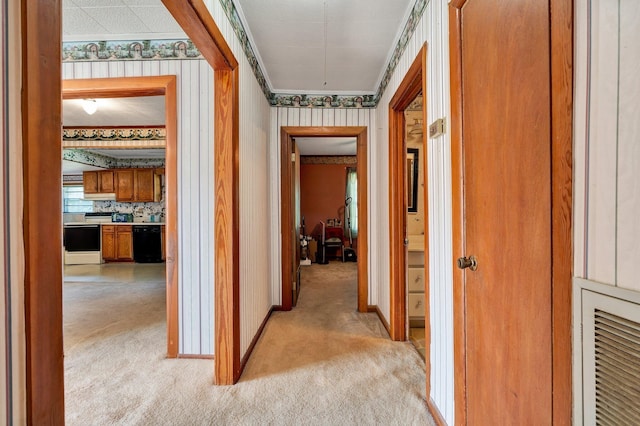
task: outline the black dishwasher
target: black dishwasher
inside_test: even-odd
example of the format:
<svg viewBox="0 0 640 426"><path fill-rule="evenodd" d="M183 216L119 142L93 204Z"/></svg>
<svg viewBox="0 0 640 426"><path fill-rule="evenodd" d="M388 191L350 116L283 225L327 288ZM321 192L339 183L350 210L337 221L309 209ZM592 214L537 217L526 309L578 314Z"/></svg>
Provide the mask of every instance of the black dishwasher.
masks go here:
<svg viewBox="0 0 640 426"><path fill-rule="evenodd" d="M162 262L162 249L161 226L135 225L137 226L133 226L133 253L135 262L144 263L158 263Z"/></svg>

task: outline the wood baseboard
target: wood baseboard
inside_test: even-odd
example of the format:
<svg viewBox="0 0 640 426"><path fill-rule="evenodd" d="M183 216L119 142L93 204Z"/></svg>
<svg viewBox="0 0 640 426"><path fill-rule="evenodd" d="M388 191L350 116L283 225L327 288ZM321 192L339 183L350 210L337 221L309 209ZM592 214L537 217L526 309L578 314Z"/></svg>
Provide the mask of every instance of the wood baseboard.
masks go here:
<svg viewBox="0 0 640 426"><path fill-rule="evenodd" d="M269 310L262 322L259 328L251 342L251 343L247 351L241 360L240 367L240 377L242 373L256 344L262 334L267 323L271 315L277 307L273 305ZM279 306L280 310L283 307Z"/></svg>
<svg viewBox="0 0 640 426"><path fill-rule="evenodd" d="M213 360L215 356L214 355L200 354L179 354L178 353L177 358L182 359L202 359Z"/></svg>
<svg viewBox="0 0 640 426"><path fill-rule="evenodd" d="M427 402L426 400L428 410L432 416L435 421L436 425L441 426L446 426L447 424L444 418L437 407L434 401L429 397L427 397Z"/></svg>
<svg viewBox="0 0 640 426"><path fill-rule="evenodd" d="M390 328L389 324L386 319L385 319L378 306L376 305L369 305L367 310L369 311L367 312L375 312L378 316L383 325L389 334L390 334Z"/></svg>

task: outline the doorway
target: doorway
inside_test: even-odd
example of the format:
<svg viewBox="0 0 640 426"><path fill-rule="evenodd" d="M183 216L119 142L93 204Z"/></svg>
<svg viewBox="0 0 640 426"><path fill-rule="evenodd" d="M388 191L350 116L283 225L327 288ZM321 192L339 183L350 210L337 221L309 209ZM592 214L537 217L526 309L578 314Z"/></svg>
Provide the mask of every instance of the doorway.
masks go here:
<svg viewBox="0 0 640 426"><path fill-rule="evenodd" d="M424 124L423 111L424 105L422 93L419 93L404 111L405 120L404 137L406 147L406 188L407 208L405 221L407 241L407 265L406 280L407 302L407 325L408 339L414 346L424 360L426 356L426 345L425 324L426 308L425 264L428 259L425 258L425 239L428 238L427 225L425 221L427 210L425 182L426 170L426 146L424 142Z"/></svg>
<svg viewBox="0 0 640 426"><path fill-rule="evenodd" d="M427 236L428 211L425 207L421 218L422 227L408 226L408 215L412 214L409 201L418 202L420 191L422 200L427 200L427 159L426 155L427 137L424 129L427 113L425 103L419 108L411 108L410 105L415 102L419 95L426 100L426 76L427 44L425 43L419 52L390 102L389 108L390 134L389 140L390 224L390 294L391 298L390 311L390 335L393 340L402 341L407 340L408 323L409 315L417 319L418 311L407 312L407 301L411 299L414 304L423 299L424 323L425 360L429 359L428 347L430 342L429 305L424 295L428 295L428 240ZM409 163L409 153L407 143L407 133L414 129L421 131L416 137L423 153L412 151L411 156L418 161ZM423 290L423 296L419 295L418 287L408 292L408 273L411 272L411 280ZM415 121L407 124L406 109L417 109L411 116ZM412 175L409 184L410 166L418 164L415 182ZM420 176L423 186L419 188ZM430 373L427 367L427 378ZM416 295L410 297L411 292Z"/></svg>
<svg viewBox="0 0 640 426"><path fill-rule="evenodd" d="M368 241L367 237L368 227L367 212L368 208L367 193L367 132L366 127L281 127L281 177L282 211L281 222L283 231L281 244L282 250L282 310L291 310L294 305L294 283L298 283L299 264L293 257L299 250L299 229L296 225L296 187L294 183L295 171L295 161L292 162L292 154L295 155L295 138L334 137L354 137L356 141L357 173L358 188L357 199L358 211L357 216L358 222L357 283L358 291L358 312L368 312Z"/></svg>
<svg viewBox="0 0 640 426"><path fill-rule="evenodd" d="M62 99L85 99L148 96L164 95L165 109L164 123L166 138L165 180L166 196L165 218L166 280L167 340L167 357L176 358L178 354L178 302L177 245L178 238L177 231L177 116L176 112L177 100L175 76L160 76L156 77L135 77L125 78L64 80L62 84Z"/></svg>

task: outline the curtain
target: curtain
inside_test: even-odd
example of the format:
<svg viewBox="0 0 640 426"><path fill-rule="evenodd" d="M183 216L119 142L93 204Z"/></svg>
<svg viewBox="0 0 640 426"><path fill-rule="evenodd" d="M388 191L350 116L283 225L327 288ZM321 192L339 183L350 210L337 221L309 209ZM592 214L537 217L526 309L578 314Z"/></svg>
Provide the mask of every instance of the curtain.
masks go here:
<svg viewBox="0 0 640 426"><path fill-rule="evenodd" d="M358 234L358 217L357 194L357 175L356 168L347 168L346 187L346 194L345 199L351 198L351 201L345 209L344 227L345 235L348 239L349 231L349 221L351 226L351 234L352 238L356 238Z"/></svg>

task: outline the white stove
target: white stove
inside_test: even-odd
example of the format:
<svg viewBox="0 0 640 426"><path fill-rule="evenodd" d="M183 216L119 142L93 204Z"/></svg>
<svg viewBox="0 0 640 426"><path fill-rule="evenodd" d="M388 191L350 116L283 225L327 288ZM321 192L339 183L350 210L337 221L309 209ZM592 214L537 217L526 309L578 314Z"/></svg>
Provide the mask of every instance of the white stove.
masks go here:
<svg viewBox="0 0 640 426"><path fill-rule="evenodd" d="M64 244L65 248L64 257L65 264L99 264L102 262L101 251L101 246L100 223L111 223L111 213L86 213L84 222L80 222L68 223L64 225Z"/></svg>

